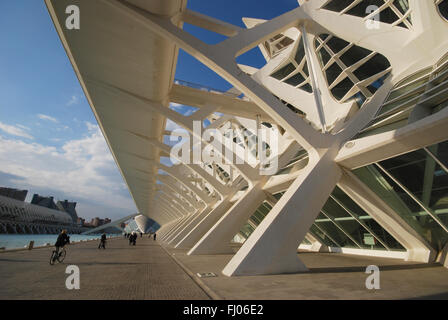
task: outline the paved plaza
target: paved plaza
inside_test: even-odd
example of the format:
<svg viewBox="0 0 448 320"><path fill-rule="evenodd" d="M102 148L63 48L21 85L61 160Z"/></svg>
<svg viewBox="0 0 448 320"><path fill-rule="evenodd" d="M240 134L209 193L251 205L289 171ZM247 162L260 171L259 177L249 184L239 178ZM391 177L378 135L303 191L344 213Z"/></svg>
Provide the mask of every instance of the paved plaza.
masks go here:
<svg viewBox="0 0 448 320"><path fill-rule="evenodd" d="M210 299L204 292L175 262L154 240L146 238L138 238L136 246L129 246L127 240L118 238L108 241L106 250L99 250L97 241L86 242L67 246L67 255L65 261L61 264L49 265L49 258L54 247L24 251L0 253L0 299L138 299ZM80 270L80 290L68 290L65 286L66 277L70 276L64 272L68 265L77 265Z"/></svg>
<svg viewBox="0 0 448 320"><path fill-rule="evenodd" d="M437 264L422 264L394 259L325 253L299 252L301 258L311 270L307 273L254 276L226 277L220 272L225 264L231 259L231 255L205 255L187 256L185 251L162 247L154 240L144 237L137 239L137 246L129 246L126 239L119 238L108 241L107 250L97 250L97 241L84 242L68 246L64 263L50 266L48 262L52 248L42 248L28 251L5 252L0 254L0 299L177 299L337 299L448 299L448 270ZM369 265L377 265L380 269L380 290L367 290L365 286L366 275L365 268ZM64 271L68 265L77 265L80 269L80 290L67 290L64 283L69 275ZM217 277L205 278L197 278L196 273L214 272Z"/></svg>

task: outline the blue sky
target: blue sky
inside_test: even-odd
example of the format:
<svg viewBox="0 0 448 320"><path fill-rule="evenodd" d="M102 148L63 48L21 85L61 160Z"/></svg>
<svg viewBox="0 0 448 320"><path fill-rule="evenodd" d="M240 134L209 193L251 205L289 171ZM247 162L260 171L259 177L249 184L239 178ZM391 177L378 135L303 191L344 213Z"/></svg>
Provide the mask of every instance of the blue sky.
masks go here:
<svg viewBox="0 0 448 320"><path fill-rule="evenodd" d="M33 192L57 198L78 201L78 214L84 218L101 217L119 218L137 210L107 147L96 121L58 37L43 0L1 0L0 5L0 108L0 186L29 189L28 201ZM270 19L297 7L297 0L212 0L189 0L188 8L243 27L242 17ZM186 53L181 50L177 67L176 78L224 90L232 86ZM216 43L222 40L221 36L186 24L185 29L207 43ZM265 63L259 51L255 49L239 58L238 62L260 67Z"/></svg>

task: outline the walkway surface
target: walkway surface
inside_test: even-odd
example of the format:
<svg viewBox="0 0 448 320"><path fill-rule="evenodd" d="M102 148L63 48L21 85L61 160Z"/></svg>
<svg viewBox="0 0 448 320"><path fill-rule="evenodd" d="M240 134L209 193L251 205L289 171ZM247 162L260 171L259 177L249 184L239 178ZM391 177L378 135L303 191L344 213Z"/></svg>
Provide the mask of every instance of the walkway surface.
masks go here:
<svg viewBox="0 0 448 320"><path fill-rule="evenodd" d="M126 239L118 239L108 240L107 250L97 250L98 241L86 242L68 246L65 263L52 266L48 263L52 248L35 249L31 251L8 252L0 253L0 299L168 299L209 299L209 297L227 299L358 299L448 299L448 269L436 264L422 264L393 259L338 254L334 253L299 253L301 259L311 269L308 273L280 275L229 277L222 275L221 271L230 259L231 255L188 256L185 251L169 248L162 248L159 243L145 237L137 238L137 246L129 246ZM67 265L77 265L80 270L80 290L67 290L64 284L68 276L65 272ZM365 285L368 276L365 272L367 265L377 265L380 269L380 290L368 290ZM217 277L199 278L195 274L214 272Z"/></svg>
<svg viewBox="0 0 448 320"><path fill-rule="evenodd" d="M223 299L276 299L280 300L299 299L448 299L448 269L438 264L427 264L412 262L407 262L398 259L371 257L334 253L320 253L302 252L298 254L311 272L295 274L227 277L220 273L233 256L225 255L187 256L185 250L171 249L167 250L189 270L193 273L215 273L218 277L201 278L202 282L216 294ZM365 272L368 265L375 265L379 267L380 273L380 290L368 290L365 284L368 276Z"/></svg>
<svg viewBox="0 0 448 320"><path fill-rule="evenodd" d="M137 238L137 246L129 246L126 239L113 239L108 241L107 250L97 250L98 241L80 243L68 246L66 260L61 264L49 265L49 258L53 248L45 248L28 251L8 252L0 253L0 299L148 299L210 299L203 291L157 242L147 238ZM65 272L67 265L77 265L80 270L80 290L69 290L64 286L68 276Z"/></svg>

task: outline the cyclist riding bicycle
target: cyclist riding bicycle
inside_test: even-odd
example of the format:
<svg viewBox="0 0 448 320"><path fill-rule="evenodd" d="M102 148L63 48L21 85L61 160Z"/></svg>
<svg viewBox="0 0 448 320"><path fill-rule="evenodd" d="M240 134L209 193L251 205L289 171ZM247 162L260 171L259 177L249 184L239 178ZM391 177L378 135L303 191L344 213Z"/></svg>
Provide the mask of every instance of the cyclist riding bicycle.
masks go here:
<svg viewBox="0 0 448 320"><path fill-rule="evenodd" d="M59 250L60 248L65 246L65 245L70 243L70 238L67 234L67 232L64 228L64 230L62 230L57 239L55 245L56 250L56 254L59 254Z"/></svg>

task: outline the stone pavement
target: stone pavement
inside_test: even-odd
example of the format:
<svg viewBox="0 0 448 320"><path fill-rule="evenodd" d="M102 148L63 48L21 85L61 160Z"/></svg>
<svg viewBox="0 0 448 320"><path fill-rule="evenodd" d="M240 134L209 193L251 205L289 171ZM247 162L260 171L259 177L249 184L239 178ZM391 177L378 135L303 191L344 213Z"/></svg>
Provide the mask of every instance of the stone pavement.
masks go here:
<svg viewBox="0 0 448 320"><path fill-rule="evenodd" d="M299 253L301 259L309 267L310 272L297 274L231 277L224 276L221 271L230 259L232 255L211 255L187 256L185 251L171 248L162 248L159 243L145 237L137 238L137 246L129 246L127 240L122 238L109 240L106 250L97 250L98 241L86 242L68 246L66 259L63 264L49 265L48 261L53 248L35 249L31 251L5 252L0 254L0 299L164 299L190 299L195 300L212 298L253 300L264 299L423 299L448 299L448 269L436 264L422 264L394 259L370 257L331 253ZM364 284L368 275L364 271L368 265L377 265L380 269L380 290L367 290ZM80 267L80 290L68 290L65 286L66 279L69 275L65 273L66 267L72 264ZM198 279L196 273L214 272L218 277Z"/></svg>
<svg viewBox="0 0 448 320"><path fill-rule="evenodd" d="M202 283L222 299L288 300L309 299L434 299L448 299L448 269L438 264L428 264L404 261L397 259L372 257L333 253L321 253L299 252L300 258L311 272L291 274L254 276L225 277L221 272L232 256L228 255L203 255L187 256L185 250L168 248L169 252L189 270L194 274L212 272L218 277L202 278ZM366 266L375 265L380 268L380 290L367 290L365 283L367 278L370 274L365 274Z"/></svg>
<svg viewBox="0 0 448 320"><path fill-rule="evenodd" d="M49 260L53 247L36 249L29 251L8 252L0 253L0 299L152 299L210 299L205 293L171 257L161 248L159 244L151 239L138 237L136 246L129 246L127 240L122 238L108 240L107 250L99 250L97 241L79 243L67 246L67 255L65 261L61 264L49 265ZM68 290L65 286L66 278L70 275L65 272L67 265L77 265L80 270L80 290Z"/></svg>

